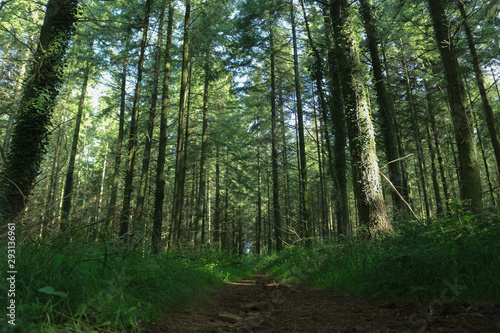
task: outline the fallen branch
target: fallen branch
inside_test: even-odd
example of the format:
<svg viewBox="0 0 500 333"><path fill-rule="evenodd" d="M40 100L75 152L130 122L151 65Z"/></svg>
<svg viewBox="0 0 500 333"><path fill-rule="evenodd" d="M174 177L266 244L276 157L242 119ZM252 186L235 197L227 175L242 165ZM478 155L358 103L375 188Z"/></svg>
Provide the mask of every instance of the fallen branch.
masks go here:
<svg viewBox="0 0 500 333"><path fill-rule="evenodd" d="M402 196L389 179L380 171L379 172L379 173L382 177L385 181L386 180L392 189L398 196L406 205L417 221L423 226L425 226L425 225L418 217L413 210L410 205Z"/></svg>

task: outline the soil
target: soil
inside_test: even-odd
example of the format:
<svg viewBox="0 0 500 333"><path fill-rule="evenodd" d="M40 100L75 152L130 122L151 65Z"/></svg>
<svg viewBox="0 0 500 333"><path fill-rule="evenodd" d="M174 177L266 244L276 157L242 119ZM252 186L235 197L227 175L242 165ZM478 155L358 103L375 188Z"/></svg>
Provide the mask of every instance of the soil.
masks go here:
<svg viewBox="0 0 500 333"><path fill-rule="evenodd" d="M179 310L165 314L158 319L156 324L152 325L144 331L148 333L171 332L179 333L188 332L314 332L368 332L372 333L385 332L500 332L500 303L492 304L451 303L443 294L442 300L423 303L395 300L355 297L328 290L305 288L298 285L287 285L278 283L268 275L256 273L252 279L239 281L219 287L209 295Z"/></svg>

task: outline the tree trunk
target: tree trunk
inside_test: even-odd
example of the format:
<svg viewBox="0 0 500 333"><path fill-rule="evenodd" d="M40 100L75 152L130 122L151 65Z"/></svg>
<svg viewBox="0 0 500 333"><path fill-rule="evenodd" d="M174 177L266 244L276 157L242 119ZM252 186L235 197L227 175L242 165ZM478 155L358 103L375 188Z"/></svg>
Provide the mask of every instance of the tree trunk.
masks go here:
<svg viewBox="0 0 500 333"><path fill-rule="evenodd" d="M330 173L337 191L335 201L335 208L337 224L337 231L338 235L347 236L350 228L349 213L349 205L347 193L347 177L346 148L347 138L345 123L345 116L343 110L342 91L336 58L338 56L333 44L333 39L330 16L330 12L324 6L324 20L327 45L327 51L328 65L330 80L330 87L332 98L330 105L330 114L335 140L332 154L332 145L331 147L327 107L322 86L323 77L321 69L321 58L318 51L313 42L305 10L304 2L302 1L302 6L306 23L306 27L311 47L315 56L315 72L314 76L319 94L319 98L323 124L323 131L329 159Z"/></svg>
<svg viewBox="0 0 500 333"><path fill-rule="evenodd" d="M13 106L10 115L9 113L9 118L2 146L0 158L0 167L4 165L9 149L11 138L12 133L16 117L17 117L19 106L18 102L22 95L23 89L23 84L22 79L25 75L27 62L23 62L19 74L19 80L16 85L14 92Z"/></svg>
<svg viewBox="0 0 500 333"><path fill-rule="evenodd" d="M118 190L120 179L120 171L123 146L125 119L126 92L128 57L128 52L125 56L121 78L120 97L120 102L119 125L117 141L115 152L115 156L113 176L112 184L110 193L111 193L108 209L106 223L106 228L114 224L115 217L116 203L118 195ZM126 46L126 51L128 51L129 44L128 42Z"/></svg>
<svg viewBox="0 0 500 333"><path fill-rule="evenodd" d="M288 144L286 136L287 132L287 125L285 119L285 115L284 100L282 91L281 87L278 87L278 91L280 92L278 99L278 108L280 120L281 136L282 145L281 154L283 166L282 168L284 175L284 185L285 217L285 227L290 224L291 218L291 210L290 187L290 177L288 155ZM286 236L289 234L285 234Z"/></svg>
<svg viewBox="0 0 500 333"><path fill-rule="evenodd" d="M101 176L101 180L99 190L97 197L97 204L95 216L98 221L99 217L102 203L102 198L103 196L106 177L107 165L108 155L108 151L109 143L106 143L105 153L104 157L103 166L103 170Z"/></svg>
<svg viewBox="0 0 500 333"><path fill-rule="evenodd" d="M321 233L323 238L329 238L329 232L327 215L326 206L325 187L325 183L323 173L323 163L322 150L320 138L320 130L318 126L316 106L313 100L313 108L314 122L316 138L316 147L317 151L318 165L320 185L320 212L321 219L320 227Z"/></svg>
<svg viewBox="0 0 500 333"><path fill-rule="evenodd" d="M450 197L448 187L447 177L446 175L443 157L436 120L434 114L433 100L430 88L427 81L424 79L424 84L426 91L427 100L428 106L428 113L429 121L431 128L432 136L434 141L434 145L437 157L438 164L441 177L441 181L445 203L444 202L443 210L449 211L449 207Z"/></svg>
<svg viewBox="0 0 500 333"><path fill-rule="evenodd" d="M408 69L408 65L406 61L404 51L401 58L404 71L405 80L407 99L408 97L408 104L410 115L414 139L417 156L417 163L419 171L421 188L422 189L423 201L425 209L426 217L428 219L430 219L430 211L428 195L427 190L427 184L425 174L426 167L423 152L422 141L419 128L419 121L417 115L416 105L412 91L409 73ZM400 49L403 49L402 45Z"/></svg>
<svg viewBox="0 0 500 333"><path fill-rule="evenodd" d="M139 185L139 190L137 198L135 217L133 225L134 230L144 231L143 221L145 212L144 210L144 206L148 181L152 142L157 105L158 93L158 88L160 60L161 56L160 56L163 45L164 10L161 11L159 22L160 20L158 31L158 37L155 54L154 73L152 85L151 102L149 113L148 125L147 129L143 159L142 162L141 177Z"/></svg>
<svg viewBox="0 0 500 333"><path fill-rule="evenodd" d="M62 206L61 211L61 230L64 230L67 226L66 220L70 214L73 189L73 177L79 138L80 128L83 112L87 90L90 68L91 70L90 64L87 64L84 70L83 82L79 102L77 114L75 121L75 127L73 137L72 146L70 154L70 158L66 175Z"/></svg>
<svg viewBox="0 0 500 333"><path fill-rule="evenodd" d="M190 218L183 218L184 210L184 204L187 202L196 200L196 195L185 195L186 188L185 183L186 176L189 171L187 167L188 163L189 149L189 138L191 102L191 80L194 58L191 58L189 64L187 91L187 106L185 110L185 116L184 147L184 156L183 160L184 162L182 168L184 171L181 172L181 197L184 198L180 201L180 205L179 209L180 213L179 217L180 225L178 236L178 244L180 245L184 236L188 231L188 225ZM187 207L186 212L189 208L190 217L194 218L193 209L197 205L191 204ZM193 182L192 193L194 193L194 189L196 182L196 168L193 167ZM194 222L192 219L191 224Z"/></svg>
<svg viewBox="0 0 500 333"><path fill-rule="evenodd" d="M130 129L128 145L128 158L127 165L124 188L124 194L123 205L120 220L120 229L119 233L120 237L127 237L129 230L129 224L132 213L132 202L133 182L135 161L137 152L137 142L138 124L139 112L140 94L141 88L147 38L151 6L153 0L146 0L145 11L143 25L143 31L140 49L140 53L138 65L138 73L134 96L132 112L130 123Z"/></svg>
<svg viewBox="0 0 500 333"><path fill-rule="evenodd" d="M224 251L231 250L230 243L230 232L229 228L230 224L229 217L229 192L230 174L229 151L226 145L226 161L225 167L226 165L225 184L224 207L224 218L221 223L220 227L221 231L221 249ZM233 218L233 224L234 222L234 216Z"/></svg>
<svg viewBox="0 0 500 333"><path fill-rule="evenodd" d="M381 130L384 138L386 158L388 163L389 177L398 191L402 192L403 188L403 181L399 167L400 163L394 162L400 157L397 152L397 147L393 121L392 120L395 113L393 104L389 102L386 90L385 78L383 74L382 67L379 54L377 30L374 24L372 14L372 10L368 0L360 0L361 7L360 10L362 15L367 36L366 35L372 61L373 73L379 108L382 123ZM401 213L407 210L407 207L394 191L392 193L393 202L396 209L396 213Z"/></svg>
<svg viewBox="0 0 500 333"><path fill-rule="evenodd" d="M220 156L219 148L217 145L216 150L216 173L215 196L216 194L215 201L215 212L213 238L214 243L221 243L220 236L220 228L221 224L220 217L220 212L221 210L220 203Z"/></svg>
<svg viewBox="0 0 500 333"><path fill-rule="evenodd" d="M432 137L430 127L430 118L429 114L432 112L431 109L433 106L431 97L424 80L424 85L426 89L426 96L427 102L426 109L425 126L427 134L427 138L429 147L431 162L432 174L431 172L435 199L436 199L436 211L438 216L442 216L444 211L444 206L441 197L439 186L437 173L436 158L436 153L432 141Z"/></svg>
<svg viewBox="0 0 500 333"><path fill-rule="evenodd" d="M333 14L335 18L334 30L337 44L342 62L340 63L343 82L343 89L346 112L347 126L353 167L354 185L360 224L366 226L369 236L373 236L378 232L388 232L392 230L386 211L385 201L383 196L376 153L374 131L366 94L362 79L362 74L359 57L359 52L350 12L350 5L348 0L333 1Z"/></svg>
<svg viewBox="0 0 500 333"><path fill-rule="evenodd" d="M451 113L458 150L459 160L459 181L462 200L468 202L474 210L478 211L483 207L480 173L477 154L477 150L471 126L466 111L464 97L465 99L465 92L463 84L459 76L459 69L454 42L448 28L450 25L445 13L441 0L428 0L429 6L434 27L437 46L440 51L445 71L451 108Z"/></svg>
<svg viewBox="0 0 500 333"><path fill-rule="evenodd" d="M62 161L61 152L63 148L63 143L65 136L65 126L64 124L57 130L57 138L55 141L55 151L52 157L52 163L50 175L50 180L48 193L45 207L49 207L45 213L45 222L42 223L41 229L44 229L46 222L50 221L55 222L56 218L54 218L55 214L60 212L60 202L57 198L59 191L58 187L60 180L60 174ZM41 235L43 238L43 232L41 231Z"/></svg>
<svg viewBox="0 0 500 333"><path fill-rule="evenodd" d="M182 51L182 62L180 96L177 137L176 160L174 195L174 200L172 212L172 216L170 240L172 248L179 246L179 238L181 223L181 214L184 188L186 155L184 142L186 129L186 108L187 92L189 68L189 37L191 6L191 0L186 0L185 6L184 35Z"/></svg>
<svg viewBox="0 0 500 333"><path fill-rule="evenodd" d="M487 162L487 158L483 144L481 132L478 125L476 114L472 111L474 101L471 97L468 88L467 91L469 97L469 101L471 109L469 114L471 114L474 122L475 133L477 133L478 143L484 165L484 169L489 190L491 199L492 206L494 207L496 206L495 195L490 175L489 167Z"/></svg>
<svg viewBox="0 0 500 333"><path fill-rule="evenodd" d="M260 138L258 138L257 149L257 159L258 179L257 208L258 212L256 224L256 252L259 256L262 253L261 248L262 213L262 181L261 168L260 145Z"/></svg>
<svg viewBox="0 0 500 333"><path fill-rule="evenodd" d="M270 36L271 79L271 99L272 143L272 167L273 189L273 206L274 226L276 241L276 251L282 251L281 221L281 211L279 199L279 180L278 157L277 119L276 108L276 93L275 70L275 54L272 28L271 27Z"/></svg>
<svg viewBox="0 0 500 333"><path fill-rule="evenodd" d="M305 229L305 238L311 238L311 230L309 192L307 165L305 148L304 125L300 84L300 77L298 55L297 41L294 8L293 2L291 2L290 8L290 12L292 31L293 57L295 86L296 100L298 127L299 145L300 167L300 175L301 199L302 203L300 207L301 208L302 224Z"/></svg>
<svg viewBox="0 0 500 333"><path fill-rule="evenodd" d="M76 18L78 2L74 0L48 0L45 17L40 32L39 43L33 57L33 61L28 75L19 108L20 112L13 130L10 148L4 170L6 176L0 183L0 187L3 195L0 204L0 213L4 218L3 224L9 219L14 219L22 212L32 189L34 181L38 175L47 142L48 128L56 100L62 80L64 65L64 58Z"/></svg>
<svg viewBox="0 0 500 333"><path fill-rule="evenodd" d="M196 215L197 217L197 231L195 241L195 245L196 249L200 250L202 245L202 239L205 210L205 198L206 176L206 157L208 148L207 146L208 112L209 91L210 73L209 52L207 49L204 70L204 76L205 74L204 83L203 106L202 144L201 147L200 170L199 188L198 197L198 202Z"/></svg>
<svg viewBox="0 0 500 333"><path fill-rule="evenodd" d="M402 183L402 187L403 188L399 189L404 199L411 205L412 200L411 195L411 183L408 178L408 174L406 170L406 158L401 158L400 160L393 163L398 163L398 167L401 173ZM395 131L395 141L397 149L397 155L402 157L405 156L405 151L401 133L402 127L401 127L396 115L396 110L392 115L392 119L391 123L400 130ZM385 70L387 73L386 78L387 98L389 105L394 106L394 102L393 97L391 93L389 79L390 75L389 72L389 68L385 54L385 45L383 45L380 50L381 50Z"/></svg>
<svg viewBox="0 0 500 333"><path fill-rule="evenodd" d="M472 33L469 25L467 21L468 20L462 0L457 1L463 19L462 23L467 37L468 46L472 56L472 63L473 65L477 83L480 93L487 126L492 144L497 164L497 169L500 176L500 141L498 135L498 130L495 125L495 119L490 101L488 97L485 83L475 45Z"/></svg>
<svg viewBox="0 0 500 333"><path fill-rule="evenodd" d="M161 115L160 122L160 133L158 153L158 160L156 172L156 177L155 181L156 185L153 221L152 242L152 252L155 254L159 253L161 246L161 238L163 219L163 207L165 195L165 168L168 122L168 115L170 99L169 92L169 85L171 70L171 52L173 25L174 13L174 0L169 0L169 10L167 26L167 37L165 55L163 88L162 95Z"/></svg>

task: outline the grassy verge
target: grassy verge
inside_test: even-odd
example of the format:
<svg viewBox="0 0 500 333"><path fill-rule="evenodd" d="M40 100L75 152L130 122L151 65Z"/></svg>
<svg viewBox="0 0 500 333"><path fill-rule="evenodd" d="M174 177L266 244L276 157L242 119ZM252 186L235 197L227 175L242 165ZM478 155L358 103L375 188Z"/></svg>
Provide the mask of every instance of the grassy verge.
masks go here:
<svg viewBox="0 0 500 333"><path fill-rule="evenodd" d="M368 241L357 238L350 238L339 244L318 244L309 248L294 246L281 253L268 256L261 261L261 269L286 282L298 282L308 285L335 289L359 295L395 298L428 299L446 298L456 300L481 301L498 301L500 297L500 219L498 211L486 210L481 214L461 214L457 212L450 217L427 222L425 226L410 222L399 224L396 234Z"/></svg>
<svg viewBox="0 0 500 333"><path fill-rule="evenodd" d="M105 243L99 245L74 242L59 242L46 245L32 243L18 246L16 266L17 270L16 285L16 329L21 332L57 332L70 331L101 332L138 331L141 326L155 319L158 314L162 312L194 299L214 286L225 281L246 277L252 270L250 263L245 259L208 249L200 253L188 251L158 255L143 255L130 246ZM5 331L8 323L2 317L0 324L0 332ZM8 290L6 278L0 281L0 290ZM2 256L2 267L7 267L6 256ZM7 297L2 293L1 298Z"/></svg>

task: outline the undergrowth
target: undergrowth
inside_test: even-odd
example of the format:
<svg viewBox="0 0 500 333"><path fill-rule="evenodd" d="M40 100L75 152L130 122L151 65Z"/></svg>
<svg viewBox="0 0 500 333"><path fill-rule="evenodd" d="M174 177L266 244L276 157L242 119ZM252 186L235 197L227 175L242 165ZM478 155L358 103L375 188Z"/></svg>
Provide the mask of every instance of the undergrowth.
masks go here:
<svg viewBox="0 0 500 333"><path fill-rule="evenodd" d="M489 301L498 301L500 297L500 218L499 211L485 210L480 214L464 213L458 210L448 217L429 221L424 226L414 222L406 222L395 225L396 233L367 241L365 239L353 237L336 244L316 244L310 247L293 246L280 253L275 253L262 259L260 268L285 282L298 283L319 287L330 288L353 294L392 298L421 299L435 299L444 297L448 300Z"/></svg>
<svg viewBox="0 0 500 333"><path fill-rule="evenodd" d="M18 244L16 260L16 329L20 332L64 332L69 331L102 332L133 332L156 318L158 314L194 299L214 286L223 282L246 277L251 273L252 268L248 259L209 249L199 252L188 250L158 255L145 255L136 250L135 246L104 242L98 244L60 241L44 244L40 243ZM3 277L0 282L0 290L8 290L7 280ZM7 324L4 317L0 322L0 332L6 331ZM2 256L2 266L7 268L6 260L6 256ZM2 294L0 298L7 297Z"/></svg>

